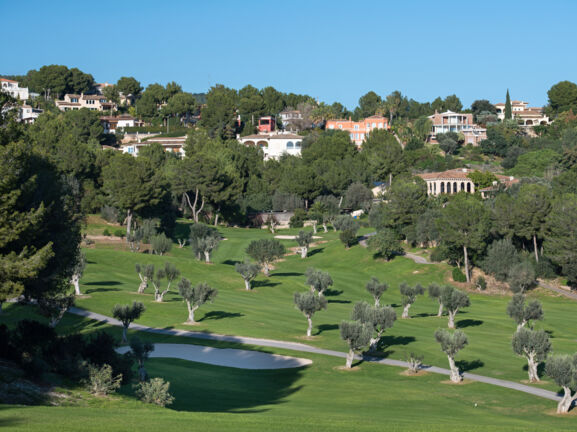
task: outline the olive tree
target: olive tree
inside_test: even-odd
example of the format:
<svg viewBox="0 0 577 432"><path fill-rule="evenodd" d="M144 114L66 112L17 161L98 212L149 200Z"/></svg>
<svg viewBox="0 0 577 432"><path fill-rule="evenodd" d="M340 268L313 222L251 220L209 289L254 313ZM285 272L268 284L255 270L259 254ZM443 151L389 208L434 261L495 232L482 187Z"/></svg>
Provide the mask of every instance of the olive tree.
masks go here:
<svg viewBox="0 0 577 432"><path fill-rule="evenodd" d="M471 304L470 303L469 296L465 293L456 289L449 285L447 285L442 288L440 300L442 304L447 310L449 319L448 322L448 327L454 330L455 326L454 319L460 308L467 307Z"/></svg>
<svg viewBox="0 0 577 432"><path fill-rule="evenodd" d="M572 396L572 389L577 389L577 354L571 355L554 355L549 358L546 364L545 373L555 381L555 383L563 388L564 394L557 407L557 413L567 413L576 399L577 401L577 392Z"/></svg>
<svg viewBox="0 0 577 432"><path fill-rule="evenodd" d="M354 360L355 352L360 350L367 346L371 339L372 333L373 331L371 327L358 321L342 321L339 327L340 331L340 335L343 340L347 342L349 346L349 350L346 356L346 368L351 368L353 360Z"/></svg>
<svg viewBox="0 0 577 432"><path fill-rule="evenodd" d="M538 364L546 359L547 355L551 349L551 343L548 334L543 330L534 331L525 328L521 328L513 335L512 344L513 350L517 355L525 357L528 363L528 370L529 380L532 382L536 382L540 381L538 374Z"/></svg>
<svg viewBox="0 0 577 432"><path fill-rule="evenodd" d="M139 380L142 382L148 380L148 375L144 366L144 362L148 359L151 352L154 351L154 344L147 342L143 342L137 337L135 337L130 339L130 346L133 357L135 358L138 364L138 370Z"/></svg>
<svg viewBox="0 0 577 432"><path fill-rule="evenodd" d="M113 317L117 319L121 322L123 326L122 339L122 343L127 343L127 331L131 323L140 317L145 310L144 305L140 302L133 301L132 305L121 305L117 304L113 307L112 312Z"/></svg>
<svg viewBox="0 0 577 432"><path fill-rule="evenodd" d="M541 302L537 300L534 300L526 304L526 298L522 293L518 293L513 296L512 300L508 303L507 310L507 314L516 322L518 331L533 320L542 320L544 316Z"/></svg>
<svg viewBox="0 0 577 432"><path fill-rule="evenodd" d="M73 268L73 274L72 272L71 282L74 287L75 291L75 295L79 296L82 294L80 290L79 282L84 272L86 265L86 257L85 253L81 251L78 255L75 264Z"/></svg>
<svg viewBox="0 0 577 432"><path fill-rule="evenodd" d="M204 304L208 302L212 302L218 293L218 290L211 287L206 283L200 283L193 287L191 283L187 278L182 278L178 285L179 292L185 301L189 313L187 323L193 324L196 323L194 316L195 311Z"/></svg>
<svg viewBox="0 0 577 432"><path fill-rule="evenodd" d="M263 269L265 276L269 276L270 266L274 261L282 257L285 252L285 247L278 240L268 239L262 239L258 240L253 240L246 249L246 253L256 261L258 262Z"/></svg>
<svg viewBox="0 0 577 432"><path fill-rule="evenodd" d="M138 294L142 294L148 286L149 281L153 279L155 273L154 266L155 265L149 264L142 266L138 262L135 266L136 271L141 281L138 288Z"/></svg>
<svg viewBox="0 0 577 432"><path fill-rule="evenodd" d="M380 307L371 305L366 302L362 301L356 303L353 308L351 319L355 321L359 321L364 324L368 325L372 330L371 338L369 342L370 351L375 351L382 336L385 330L392 327L397 318L395 310L389 306Z"/></svg>
<svg viewBox="0 0 577 432"><path fill-rule="evenodd" d="M507 282L508 282L511 290L515 293L523 293L532 286L535 282L536 277L534 268L532 264L527 261L523 261L511 267Z"/></svg>
<svg viewBox="0 0 577 432"><path fill-rule="evenodd" d="M53 328L59 323L68 309L74 305L74 295L69 295L62 293L43 296L38 299L38 303L40 314L48 318L50 327Z"/></svg>
<svg viewBox="0 0 577 432"><path fill-rule="evenodd" d="M323 296L325 290L332 286L333 282L332 278L328 272L324 272L320 270L311 267L306 270L305 274L307 278L306 283L310 286L311 292L317 292L319 296Z"/></svg>
<svg viewBox="0 0 577 432"><path fill-rule="evenodd" d="M312 240L313 234L310 232L306 232L301 230L295 238L300 248L301 259L302 258L303 259L307 257L309 246Z"/></svg>
<svg viewBox="0 0 577 432"><path fill-rule="evenodd" d="M166 261L164 268L159 269L155 276L151 279L155 290L155 302L162 302L165 295L169 292L171 284L180 274L180 271L172 264ZM165 289L161 290L161 279L166 279L167 285Z"/></svg>
<svg viewBox="0 0 577 432"><path fill-rule="evenodd" d="M449 362L451 372L450 377L451 381L457 383L462 381L462 377L459 370L454 361L456 354L468 344L468 340L466 334L458 329L453 333L452 333L444 329L440 329L435 332L435 339L441 346L441 350L447 355Z"/></svg>
<svg viewBox="0 0 577 432"><path fill-rule="evenodd" d="M195 223L190 230L190 243L192 250L199 261L204 254L205 263L210 263L210 255L219 246L222 237L216 228L200 223Z"/></svg>
<svg viewBox="0 0 577 432"><path fill-rule="evenodd" d="M441 295L442 291L442 290L441 286L435 283L433 283L428 286L428 294L431 299L435 299L438 301L439 305L438 314L437 312L437 317L441 317L443 313L443 304Z"/></svg>
<svg viewBox="0 0 577 432"><path fill-rule="evenodd" d="M404 252L399 240L398 235L391 229L384 228L376 233L375 235L370 237L368 241L368 247L375 252L375 256L383 257L387 262L397 255L402 255Z"/></svg>
<svg viewBox="0 0 577 432"><path fill-rule="evenodd" d="M317 296L314 292L310 292L300 293L298 292L294 294L294 303L297 309L301 311L308 321L307 336L310 337L312 333L312 318L315 313L327 307L327 302L326 298L322 296Z"/></svg>
<svg viewBox="0 0 577 432"><path fill-rule="evenodd" d="M387 290L389 286L386 282L381 283L377 277L372 277L370 281L366 285L366 289L373 297L375 304L375 306L379 306L381 297L383 293Z"/></svg>
<svg viewBox="0 0 577 432"><path fill-rule="evenodd" d="M413 303L416 301L417 295L421 295L424 294L424 288L419 284L415 285L414 287L410 286L406 283L402 283L400 286L400 291L402 298L403 312L401 318L405 319L410 318L409 314L409 310Z"/></svg>
<svg viewBox="0 0 577 432"><path fill-rule="evenodd" d="M246 290L251 290L251 282L258 274L261 268L256 264L248 262L243 263L235 263L235 271L241 275L244 281Z"/></svg>

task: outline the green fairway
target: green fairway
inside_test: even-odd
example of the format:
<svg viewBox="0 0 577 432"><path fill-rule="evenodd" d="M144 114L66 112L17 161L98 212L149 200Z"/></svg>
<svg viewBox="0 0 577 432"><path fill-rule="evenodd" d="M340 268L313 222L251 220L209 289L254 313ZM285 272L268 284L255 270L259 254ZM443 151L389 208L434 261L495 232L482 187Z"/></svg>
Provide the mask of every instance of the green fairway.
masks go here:
<svg viewBox="0 0 577 432"><path fill-rule="evenodd" d="M103 245L87 250L88 265L82 281L82 289L89 297L79 299L76 305L108 316L114 304L142 300L148 308L138 323L161 328L173 328L301 342L345 352L346 347L339 337L338 324L348 318L354 302L361 300L372 301L364 286L372 275L391 284L381 302L395 306L399 318L392 329L386 331L380 355L403 360L407 352L425 354L425 363L446 367L448 362L433 338L434 330L447 325L447 317L436 318L437 303L426 296L419 297L410 311L412 319L400 320L400 295L397 286L402 282L428 284L432 282L444 283L449 272L447 265L421 265L402 257L386 262L374 259L371 252L359 246L346 250L340 242L336 233L319 233L321 243L311 248L310 256L304 260L292 253L277 263L269 278L259 275L255 281L253 291L245 291L242 279L234 270L234 263L245 259L244 250L251 240L257 238L271 238L272 234L264 230L220 228L226 238L214 255L212 265L193 260L190 249L174 247L169 256L129 253ZM470 343L458 356L461 368L476 373L517 381L526 380L525 361L512 353L510 341L516 325L505 313L509 296L493 296L472 292L471 306L457 315L456 324L468 334ZM164 304L154 303L151 286L143 296L136 293L139 280L134 268L135 263L162 265L167 261L173 262L192 283L207 282L220 290L214 304L206 304L196 313L200 323L193 327L183 324L187 316L186 307L177 294L175 283ZM571 324L577 308L577 303L566 299L554 297L537 289L529 295L543 301L545 320L535 324L551 332L553 347L558 352L574 352L576 347ZM293 306L293 292L307 290L304 273L309 266L329 271L335 283L327 293L328 309L317 313L313 319L314 326L312 339L305 338L306 320ZM296 247L296 241L282 240L287 247ZM544 383L545 388L556 390L555 385ZM281 234L295 233L292 229Z"/></svg>

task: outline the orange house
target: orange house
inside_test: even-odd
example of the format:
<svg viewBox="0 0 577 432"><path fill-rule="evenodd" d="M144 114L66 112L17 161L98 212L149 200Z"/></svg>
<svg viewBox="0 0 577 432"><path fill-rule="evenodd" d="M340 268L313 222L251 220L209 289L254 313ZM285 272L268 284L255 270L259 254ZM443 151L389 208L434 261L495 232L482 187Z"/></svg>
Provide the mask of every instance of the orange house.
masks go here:
<svg viewBox="0 0 577 432"><path fill-rule="evenodd" d="M347 120L327 120L325 127L326 130L341 130L349 132L351 141L353 141L356 145L360 147L362 143L369 135L372 130L379 129L389 129L388 120L386 117L375 115L366 118L357 122L351 120L351 117Z"/></svg>

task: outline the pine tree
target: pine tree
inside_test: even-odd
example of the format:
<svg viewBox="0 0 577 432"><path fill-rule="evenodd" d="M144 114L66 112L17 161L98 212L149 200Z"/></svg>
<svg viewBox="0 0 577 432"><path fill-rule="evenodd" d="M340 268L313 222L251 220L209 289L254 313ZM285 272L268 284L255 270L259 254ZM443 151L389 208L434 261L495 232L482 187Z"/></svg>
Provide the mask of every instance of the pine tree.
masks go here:
<svg viewBox="0 0 577 432"><path fill-rule="evenodd" d="M505 107L505 120L509 120L512 119L512 110L510 97L509 92L509 91L507 88Z"/></svg>

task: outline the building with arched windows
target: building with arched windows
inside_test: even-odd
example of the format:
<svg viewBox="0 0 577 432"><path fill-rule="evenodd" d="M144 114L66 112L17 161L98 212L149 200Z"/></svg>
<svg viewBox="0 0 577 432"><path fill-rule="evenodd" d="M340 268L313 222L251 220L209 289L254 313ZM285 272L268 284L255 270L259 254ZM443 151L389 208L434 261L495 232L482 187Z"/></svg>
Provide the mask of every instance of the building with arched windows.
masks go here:
<svg viewBox="0 0 577 432"><path fill-rule="evenodd" d="M475 186L473 182L468 176L473 171L466 168L460 168L441 172L417 174L417 176L421 178L426 182L427 188L427 194L435 196L443 194L454 194L460 192L475 193ZM499 183L507 187L520 181L511 176L495 175ZM486 188L481 191L483 197L494 188ZM495 183L494 187L498 186Z"/></svg>
<svg viewBox="0 0 577 432"><path fill-rule="evenodd" d="M255 134L239 138L239 141L246 146L252 146L261 148L263 151L265 160L272 159L278 159L281 155L286 154L300 156L301 152L302 136L290 133L278 132L280 133L264 134Z"/></svg>

